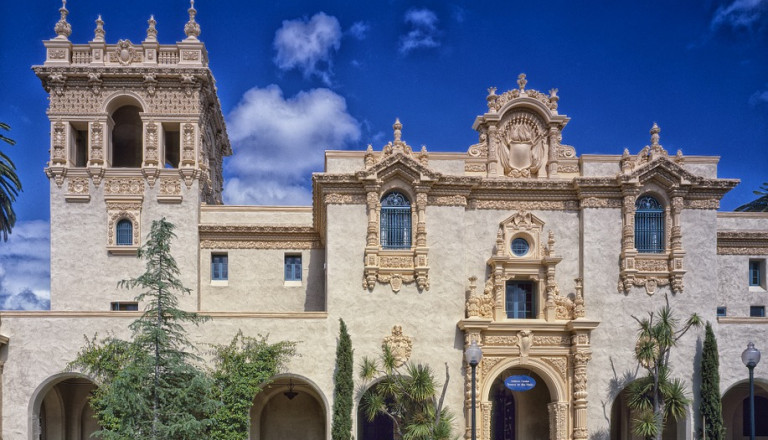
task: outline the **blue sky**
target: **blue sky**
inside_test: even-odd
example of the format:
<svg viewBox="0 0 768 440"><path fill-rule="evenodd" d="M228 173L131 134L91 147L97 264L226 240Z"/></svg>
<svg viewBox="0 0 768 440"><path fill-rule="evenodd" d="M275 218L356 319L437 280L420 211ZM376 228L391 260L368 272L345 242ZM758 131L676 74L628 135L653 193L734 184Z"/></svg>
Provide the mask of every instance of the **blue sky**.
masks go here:
<svg viewBox="0 0 768 440"><path fill-rule="evenodd" d="M225 162L225 201L237 204L309 204L310 172L322 170L324 149L364 149L369 142L377 149L389 140L395 116L404 123L403 138L412 146L426 145L430 151L464 151L478 139L471 126L475 116L484 112L487 87L496 86L500 92L516 87L517 74L527 73L528 87L542 91L559 88L559 111L573 118L563 133L563 143L575 146L577 153L620 154L625 147L634 154L650 141L648 131L655 121L661 128L661 143L672 153L681 148L686 155L720 155L719 176L742 179L742 184L724 198L721 209L729 210L756 197L752 193L768 175L768 0L580 1L311 1L256 2L199 0L196 4L202 40L206 43L235 155ZM16 147L0 146L15 160L25 188L16 205L20 223L7 244L0 244L0 307L28 307L28 289L44 300L48 294L48 182L43 172L49 148L46 92L29 68L44 61L42 40L53 38L60 1L27 0L0 4L0 120L11 125ZM102 14L108 44L124 38L136 43L144 40L149 14L154 14L161 44L181 41L189 3L183 0L125 1L70 0L68 6L74 44L92 40L95 16Z"/></svg>

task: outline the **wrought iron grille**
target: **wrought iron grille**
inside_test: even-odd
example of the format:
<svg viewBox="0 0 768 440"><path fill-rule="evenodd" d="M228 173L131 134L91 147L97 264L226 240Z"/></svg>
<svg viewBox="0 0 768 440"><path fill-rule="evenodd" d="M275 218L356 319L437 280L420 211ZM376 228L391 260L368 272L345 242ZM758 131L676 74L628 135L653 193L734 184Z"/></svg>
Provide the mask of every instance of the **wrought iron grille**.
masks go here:
<svg viewBox="0 0 768 440"><path fill-rule="evenodd" d="M117 245L133 245L132 221L125 219L118 221L116 228L116 239Z"/></svg>
<svg viewBox="0 0 768 440"><path fill-rule="evenodd" d="M638 252L643 253L662 253L665 249L665 214L664 209L656 199L650 196L643 196L638 199L636 203L635 222L635 246Z"/></svg>
<svg viewBox="0 0 768 440"><path fill-rule="evenodd" d="M407 249L411 248L411 224L412 222L410 201L402 194L398 192L391 192L382 198L381 202L380 227L380 237L382 249Z"/></svg>

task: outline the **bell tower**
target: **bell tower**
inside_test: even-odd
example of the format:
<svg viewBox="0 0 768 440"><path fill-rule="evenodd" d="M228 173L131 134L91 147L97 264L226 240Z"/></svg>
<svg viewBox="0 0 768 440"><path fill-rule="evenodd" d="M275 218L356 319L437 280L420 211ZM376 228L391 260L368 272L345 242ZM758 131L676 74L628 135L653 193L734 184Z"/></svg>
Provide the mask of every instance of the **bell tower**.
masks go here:
<svg viewBox="0 0 768 440"><path fill-rule="evenodd" d="M73 44L69 39L72 27L67 21L68 11L64 0L54 29L57 36L43 42L46 50L45 63L32 68L49 94L50 158L45 171L50 180L51 220L51 310L110 310L111 304L132 299L134 292L103 289L121 279L140 274L144 266L134 258L153 221L165 217L177 226L173 250L187 287L196 288L197 221L200 204L220 204L222 191L222 161L231 151L206 49L199 38L201 32L192 0L184 40L168 45L158 43L157 20L150 16L144 41L137 43L124 39L108 44L104 19L97 17L93 40L83 44Z"/></svg>

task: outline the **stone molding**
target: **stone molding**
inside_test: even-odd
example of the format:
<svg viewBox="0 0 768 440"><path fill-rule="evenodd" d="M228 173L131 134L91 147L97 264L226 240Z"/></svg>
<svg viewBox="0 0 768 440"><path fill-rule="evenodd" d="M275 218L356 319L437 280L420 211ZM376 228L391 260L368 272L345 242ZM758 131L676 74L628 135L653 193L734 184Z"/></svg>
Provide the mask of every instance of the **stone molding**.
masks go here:
<svg viewBox="0 0 768 440"><path fill-rule="evenodd" d="M199 225L200 248L205 249L317 249L322 248L319 235L315 231L313 227L277 225L264 225L260 226L242 225Z"/></svg>
<svg viewBox="0 0 768 440"><path fill-rule="evenodd" d="M751 255L760 256L768 255L768 232L764 231L718 231L717 236L717 255Z"/></svg>

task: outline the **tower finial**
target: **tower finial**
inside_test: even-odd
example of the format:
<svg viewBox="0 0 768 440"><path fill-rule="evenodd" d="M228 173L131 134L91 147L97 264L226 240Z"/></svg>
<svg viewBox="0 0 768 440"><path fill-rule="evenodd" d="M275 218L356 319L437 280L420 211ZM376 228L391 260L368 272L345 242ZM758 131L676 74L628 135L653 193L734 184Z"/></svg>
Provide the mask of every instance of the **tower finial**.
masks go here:
<svg viewBox="0 0 768 440"><path fill-rule="evenodd" d="M103 21L101 16L99 13L98 17L95 22L96 23L96 27L94 31L94 41L98 42L102 42L105 41L105 31L103 25L104 25L104 21Z"/></svg>
<svg viewBox="0 0 768 440"><path fill-rule="evenodd" d="M394 140L396 144L400 142L401 140L401 135L402 125L398 118L396 118L396 120L394 124L393 123L394 135Z"/></svg>
<svg viewBox="0 0 768 440"><path fill-rule="evenodd" d="M60 14L60 19L56 24L54 28L55 33L58 34L56 38L66 40L69 35L71 35L71 25L65 20L68 14L68 10L66 8L66 0L62 0L62 6L59 10Z"/></svg>
<svg viewBox="0 0 768 440"><path fill-rule="evenodd" d="M194 7L194 0L190 0L190 8L188 9L189 17L189 21L185 25L184 29L187 36L187 40L197 40L201 32L199 24L195 21L196 11Z"/></svg>
<svg viewBox="0 0 768 440"><path fill-rule="evenodd" d="M659 143L660 137L659 132L660 134L660 129L655 121L650 131L651 137L651 148L660 146Z"/></svg>
<svg viewBox="0 0 768 440"><path fill-rule="evenodd" d="M156 20L154 19L154 15L151 15L149 20L148 21L148 28L146 32L147 36L145 41L153 42L157 42L157 37Z"/></svg>

